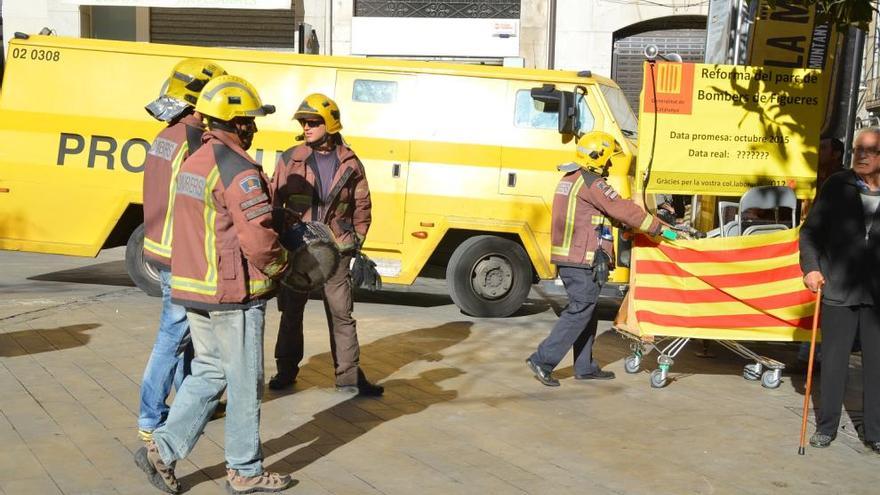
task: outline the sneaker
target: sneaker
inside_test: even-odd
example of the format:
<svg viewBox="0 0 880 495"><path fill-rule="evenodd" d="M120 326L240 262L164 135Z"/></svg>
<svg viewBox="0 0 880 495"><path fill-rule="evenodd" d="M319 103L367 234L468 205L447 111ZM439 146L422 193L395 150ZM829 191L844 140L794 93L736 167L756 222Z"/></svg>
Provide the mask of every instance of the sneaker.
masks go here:
<svg viewBox="0 0 880 495"><path fill-rule="evenodd" d="M274 390L281 390L289 388L293 386L296 382L296 378L292 376L284 374L278 373L272 377L269 381L268 385L269 389Z"/></svg>
<svg viewBox="0 0 880 495"><path fill-rule="evenodd" d="M180 485L174 474L175 462L167 466L160 456L157 445L151 439L145 446L140 448L135 454L135 463L139 467L146 473L151 484L158 489L168 493L175 494L180 492Z"/></svg>
<svg viewBox="0 0 880 495"><path fill-rule="evenodd" d="M258 476L248 477L239 475L237 471L232 469L227 469L227 491L231 494L265 493L278 492L285 490L293 485L294 481L290 475L282 475L278 473L269 472L265 471Z"/></svg>
<svg viewBox="0 0 880 495"><path fill-rule="evenodd" d="M817 448L825 448L829 446L835 438L835 436L816 432L811 436L810 441L810 446Z"/></svg>
<svg viewBox="0 0 880 495"><path fill-rule="evenodd" d="M525 361L537 380L546 386L557 387L560 385L559 381L552 376L552 372L543 369L529 358Z"/></svg>
<svg viewBox="0 0 880 495"><path fill-rule="evenodd" d="M153 438L152 435L152 430L145 430L139 429L138 432L138 437L142 442L147 443L151 442Z"/></svg>

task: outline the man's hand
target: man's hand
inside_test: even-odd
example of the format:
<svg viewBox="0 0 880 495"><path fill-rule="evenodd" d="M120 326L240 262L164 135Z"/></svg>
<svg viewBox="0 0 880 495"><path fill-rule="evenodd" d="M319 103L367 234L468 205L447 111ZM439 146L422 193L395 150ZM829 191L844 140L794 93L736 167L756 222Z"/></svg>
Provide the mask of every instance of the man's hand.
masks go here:
<svg viewBox="0 0 880 495"><path fill-rule="evenodd" d="M806 274L803 279L805 286L814 293L818 291L819 287L825 284L825 279L821 272L816 270L817 271L812 271Z"/></svg>

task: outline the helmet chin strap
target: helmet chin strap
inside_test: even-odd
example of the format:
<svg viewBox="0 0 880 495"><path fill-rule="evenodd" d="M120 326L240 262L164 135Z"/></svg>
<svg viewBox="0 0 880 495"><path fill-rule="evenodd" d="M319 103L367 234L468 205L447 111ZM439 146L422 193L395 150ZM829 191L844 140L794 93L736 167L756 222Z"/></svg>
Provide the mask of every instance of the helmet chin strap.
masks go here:
<svg viewBox="0 0 880 495"><path fill-rule="evenodd" d="M231 121L224 121L219 119L213 118L208 118L209 127L212 129L238 134L237 128L233 125Z"/></svg>
<svg viewBox="0 0 880 495"><path fill-rule="evenodd" d="M307 142L306 144L313 149L317 150L324 147L331 139L331 133L325 133L322 138L314 142Z"/></svg>
<svg viewBox="0 0 880 495"><path fill-rule="evenodd" d="M609 173L609 170L610 166L606 164L605 166L599 167L593 167L589 166L587 167L588 169L604 178L608 177Z"/></svg>

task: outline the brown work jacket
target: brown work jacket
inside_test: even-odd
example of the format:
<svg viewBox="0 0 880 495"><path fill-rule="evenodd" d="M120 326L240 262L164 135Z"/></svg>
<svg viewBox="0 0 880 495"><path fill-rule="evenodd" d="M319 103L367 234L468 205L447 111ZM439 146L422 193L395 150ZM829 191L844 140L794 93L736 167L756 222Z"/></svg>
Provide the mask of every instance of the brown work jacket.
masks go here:
<svg viewBox="0 0 880 495"><path fill-rule="evenodd" d="M276 232L271 228L272 208L268 194L267 179L262 170L241 147L220 132L207 131L202 138L203 145L184 162L178 175L174 209L172 272L172 301L185 307L206 310L243 309L259 303L271 294L275 287L272 278L282 275L287 266L286 251L280 246Z"/></svg>
<svg viewBox="0 0 880 495"><path fill-rule="evenodd" d="M321 200L321 192L320 178L312 155L313 151L309 146L302 144L285 151L280 157L272 178L271 187L274 206L289 208L300 214L304 221L317 221L329 226L335 237L340 251L344 252L354 250L356 241L362 244L371 224L371 202L369 188L364 168L354 151L346 145L341 144L336 147L338 165L325 202Z"/></svg>
<svg viewBox="0 0 880 495"><path fill-rule="evenodd" d="M629 227L657 235L661 228L659 221L631 200L624 199L598 174L582 169L565 174L557 185L552 208L551 260L555 265L588 267L592 264L595 252L600 245L614 261L613 241L602 239L597 227L623 224Z"/></svg>
<svg viewBox="0 0 880 495"><path fill-rule="evenodd" d="M144 238L144 256L152 262L166 269L170 269L171 261L171 247L173 235L173 219L172 215L175 193L176 177L183 161L200 147L204 126L200 120L190 114L162 130L154 140L147 154L144 166L143 188Z"/></svg>

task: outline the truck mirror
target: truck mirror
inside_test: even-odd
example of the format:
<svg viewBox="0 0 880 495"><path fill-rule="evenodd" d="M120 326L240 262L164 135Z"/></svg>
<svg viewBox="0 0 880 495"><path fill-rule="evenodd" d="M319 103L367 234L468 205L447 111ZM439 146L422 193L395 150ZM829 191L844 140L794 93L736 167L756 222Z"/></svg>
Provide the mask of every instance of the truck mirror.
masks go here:
<svg viewBox="0 0 880 495"><path fill-rule="evenodd" d="M562 134L574 135L577 130L578 121L577 102L575 93L567 91L560 91L559 104L559 110L558 131Z"/></svg>
<svg viewBox="0 0 880 495"><path fill-rule="evenodd" d="M530 93L531 97L544 105L543 111L548 112L554 112L558 110L560 102L560 97L561 91L555 89L555 85L551 84L545 84L539 88L531 88Z"/></svg>
<svg viewBox="0 0 880 495"><path fill-rule="evenodd" d="M577 111L577 102L575 93L567 91L557 90L553 84L545 84L539 88L532 88L529 93L534 100L543 103L543 112L558 112L558 129L560 133L574 135L577 130L577 124L578 120Z"/></svg>

